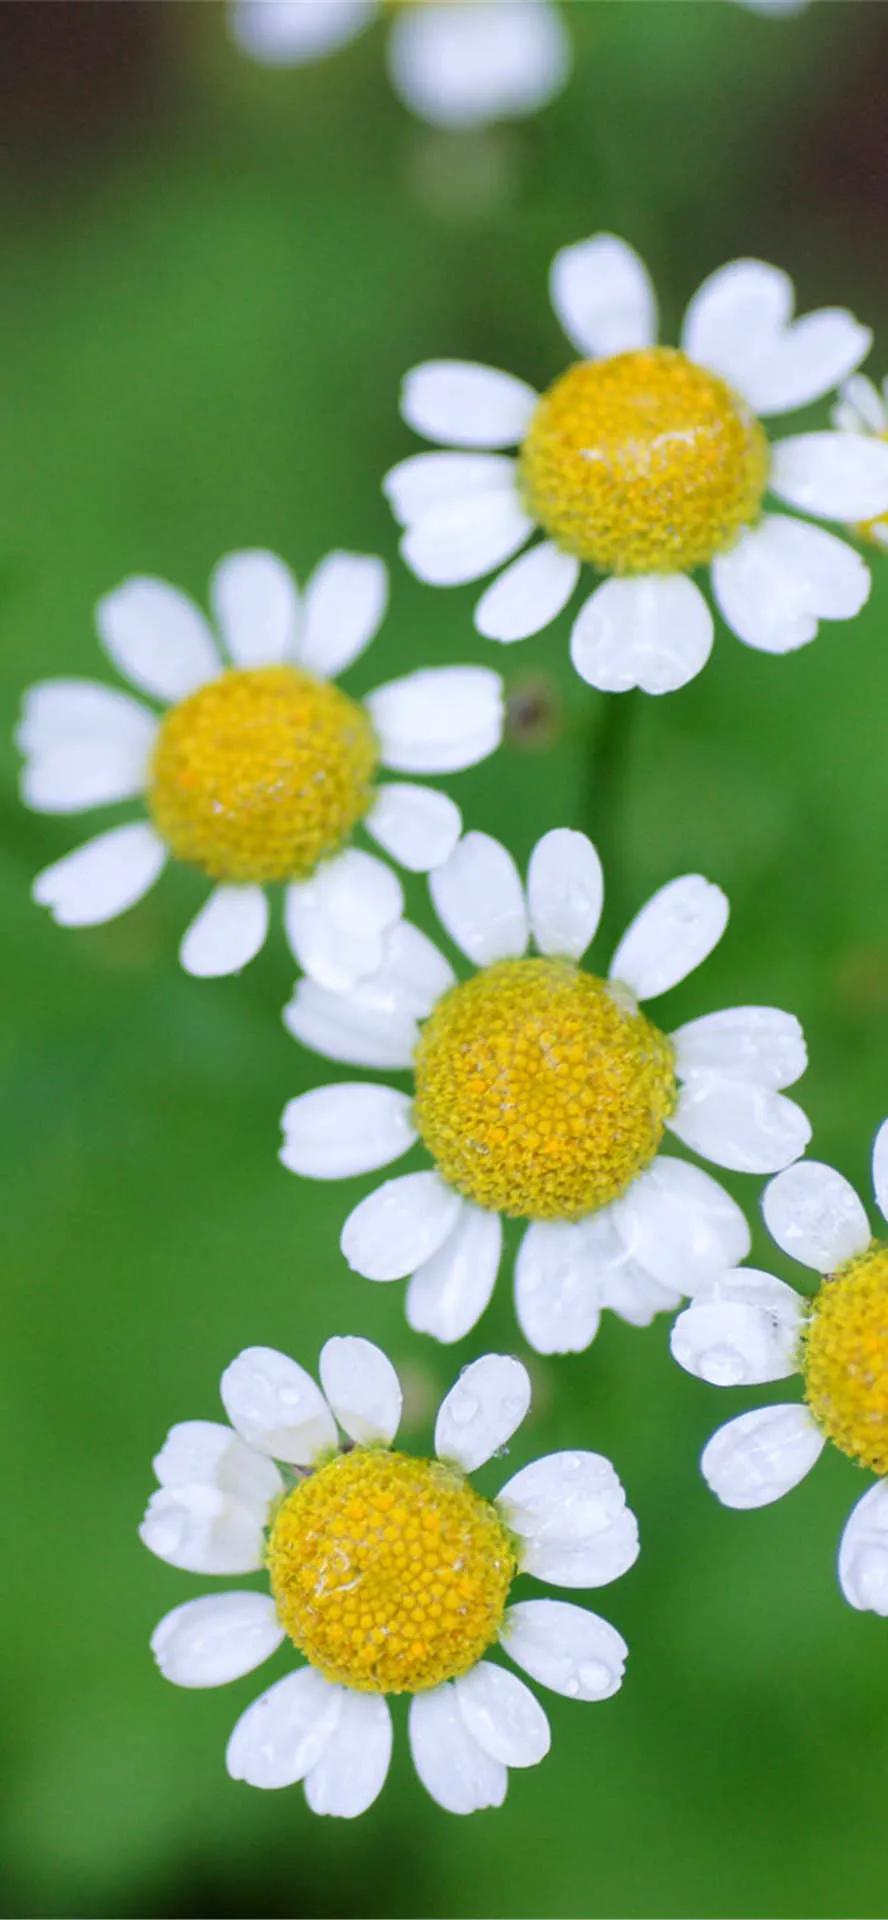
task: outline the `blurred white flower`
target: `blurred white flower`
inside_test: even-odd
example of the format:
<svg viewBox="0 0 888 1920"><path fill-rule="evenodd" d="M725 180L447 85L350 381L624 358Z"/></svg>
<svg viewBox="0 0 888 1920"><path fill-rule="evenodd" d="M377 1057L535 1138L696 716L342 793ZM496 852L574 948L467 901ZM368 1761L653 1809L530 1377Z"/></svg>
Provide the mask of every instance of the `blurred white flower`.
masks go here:
<svg viewBox="0 0 888 1920"><path fill-rule="evenodd" d="M264 944L269 922L268 884L284 883L284 924L291 951L306 972L329 987L346 986L381 964L384 937L401 915L404 895L389 865L351 843L358 825L408 870L425 871L448 856L462 830L459 810L449 797L424 785L377 782L380 766L402 773L446 773L472 765L496 749L503 731L503 701L500 677L476 666L422 669L378 688L358 702L333 683L365 651L381 624L389 591L385 565L376 557L333 552L318 565L301 595L287 566L271 552L229 554L214 571L209 594L227 662L202 611L179 590L157 579L132 578L98 604L98 634L114 665L148 696L170 705L163 719L126 693L93 682L65 679L39 682L27 693L17 739L25 758L21 797L36 811L61 813L143 797L149 820L114 827L39 874L33 895L64 926L94 925L115 917L147 893L170 855L198 868L217 884L181 943L181 964L194 975L213 976L239 971Z"/></svg>
<svg viewBox="0 0 888 1920"><path fill-rule="evenodd" d="M384 1785L392 1749L392 1722L385 1694L410 1693L409 1738L416 1771L433 1800L457 1815L503 1803L509 1768L536 1765L550 1748L548 1718L524 1682L485 1655L498 1643L540 1684L576 1700L609 1698L621 1685L628 1648L610 1623L579 1606L552 1598L507 1604L512 1581L520 1571L566 1588L603 1586L627 1571L638 1554L638 1527L610 1461L589 1451L555 1453L514 1473L493 1502L480 1497L466 1477L503 1449L529 1410L531 1382L519 1361L490 1353L464 1369L437 1412L434 1461L393 1450L403 1397L396 1372L382 1350L352 1336L328 1340L320 1356L320 1386L294 1361L269 1348L247 1348L226 1371L220 1389L231 1427L200 1420L173 1427L154 1465L159 1483L140 1530L145 1545L170 1565L202 1575L239 1575L266 1568L271 1591L243 1590L193 1599L161 1619L150 1644L164 1677L183 1687L210 1687L235 1680L263 1663L288 1637L308 1663L274 1683L240 1716L227 1747L231 1777L268 1790L303 1782L311 1810L351 1819L368 1809Z"/></svg>
<svg viewBox="0 0 888 1920"><path fill-rule="evenodd" d="M605 980L579 964L598 927L604 884L597 852L583 834L558 830L541 838L531 859L526 889L507 849L482 833L469 833L430 881L440 922L477 971L458 984L447 960L415 927L403 921L391 936L381 972L340 996L300 982L283 1017L297 1040L334 1060L413 1074L413 1097L382 1084L336 1084L291 1100L283 1115L282 1163L304 1178L341 1179L388 1165L421 1139L435 1167L388 1181L356 1207L343 1227L342 1250L353 1269L376 1282L408 1277L407 1317L413 1327L448 1343L465 1336L489 1303L501 1258L503 1216L528 1221L514 1271L517 1314L526 1340L541 1353L581 1351L594 1339L603 1307L641 1326L749 1252L747 1220L728 1194L703 1169L659 1151L665 1128L691 1149L728 1168L759 1173L785 1166L803 1152L811 1134L804 1112L780 1091L801 1076L807 1062L801 1028L791 1015L763 1007L737 1008L692 1021L667 1038L637 1007L680 982L713 951L726 925L729 905L722 891L699 875L685 875L662 888L637 915L620 942Z"/></svg>
<svg viewBox="0 0 888 1920"><path fill-rule="evenodd" d="M419 578L440 587L473 581L510 561L475 607L477 630L498 643L516 642L548 625L568 603L585 562L608 576L582 607L573 627L570 652L580 677L601 690L667 693L687 683L704 667L713 643L713 614L691 574L709 566L715 600L728 626L750 647L781 654L812 641L821 619L850 619L867 600L870 573L847 543L799 518L762 510L767 491L798 512L848 523L888 510L888 446L846 431L799 433L769 445L760 418L800 408L836 387L869 352L871 333L844 310L828 309L793 320L793 284L781 270L754 260L736 260L705 280L685 315L681 350L658 346L655 291L637 254L613 235L599 234L556 255L551 272L552 303L572 343L583 355L541 396L515 375L471 363L443 359L418 366L405 379L401 409L408 426L445 449L408 457L388 474L384 488L403 532L402 556ZM513 560L537 529L545 538Z"/></svg>
<svg viewBox="0 0 888 1920"><path fill-rule="evenodd" d="M856 375L844 383L839 392L839 398L832 412L832 424L838 431L868 435L884 442L888 442L888 378L884 379L880 389L866 375ZM888 515L882 515L856 524L853 529L857 536L869 540L882 549L888 549Z"/></svg>
<svg viewBox="0 0 888 1920"><path fill-rule="evenodd" d="M880 1478L854 1507L842 1537L837 1568L843 1593L852 1606L888 1617L888 1246L874 1240L862 1202L845 1178L825 1164L804 1160L781 1173L766 1188L763 1213L771 1235L784 1252L821 1275L818 1291L808 1298L767 1272L741 1268L721 1276L678 1317L672 1335L673 1355L686 1370L717 1386L758 1385L801 1373L805 1402L760 1407L726 1423L710 1439L700 1463L709 1485L725 1506L748 1509L770 1504L801 1482L828 1441ZM879 1211L888 1220L888 1120L877 1132L873 1155L873 1179Z"/></svg>
<svg viewBox="0 0 888 1920"><path fill-rule="evenodd" d="M356 37L374 17L391 14L387 59L392 86L404 105L421 118L437 126L459 129L479 127L501 119L530 115L548 103L563 87L570 69L570 48L564 21L553 0L235 0L229 15L233 37L242 50L258 61L277 66L298 65L319 59Z"/></svg>

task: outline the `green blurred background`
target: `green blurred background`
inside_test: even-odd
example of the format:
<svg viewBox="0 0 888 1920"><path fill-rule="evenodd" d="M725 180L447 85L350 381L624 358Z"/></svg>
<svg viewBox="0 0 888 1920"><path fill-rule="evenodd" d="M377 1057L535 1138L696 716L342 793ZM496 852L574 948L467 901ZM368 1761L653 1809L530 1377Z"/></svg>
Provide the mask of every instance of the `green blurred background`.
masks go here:
<svg viewBox="0 0 888 1920"><path fill-rule="evenodd" d="M313 71L266 72L235 54L216 4L0 7L6 150L0 169L5 334L0 395L0 670L8 715L31 678L104 673L91 625L95 598L131 571L158 572L200 596L218 555L241 544L278 548L302 575L331 546L380 551L393 563L392 611L381 639L350 679L357 692L416 663L482 658L505 669L520 725L498 761L450 783L471 823L503 835L523 859L541 831L566 822L600 832L611 857L607 940L648 892L678 871L700 868L730 890L733 922L717 956L658 1008L664 1024L750 999L792 1007L805 1020L814 1059L803 1089L819 1150L867 1190L869 1141L886 1108L885 836L888 560L879 562L865 615L784 661L755 654L721 632L710 667L684 693L631 707L605 819L588 757L603 703L568 671L568 620L500 656L472 632L472 592L425 590L401 569L378 480L413 445L395 405L403 369L434 354L480 357L545 384L567 359L545 292L551 253L602 226L625 233L651 262L670 330L701 276L730 256L753 252L791 269L802 306L848 303L876 326L875 373L888 370L884 5L820 4L794 21L768 20L723 3L571 4L577 68L565 97L528 126L462 142L414 125L388 94L380 29ZM300 1185L275 1161L284 1100L336 1072L298 1051L279 1024L293 973L278 938L240 980L198 984L178 971L174 949L204 885L180 870L119 923L73 935L28 902L31 874L103 824L23 814L9 750L4 784L4 1381L6 1912L25 1915L877 1916L887 1911L888 1623L852 1613L837 1593L834 1549L863 1476L835 1454L777 1508L746 1515L719 1510L695 1470L704 1437L751 1396L714 1393L669 1360L666 1321L639 1333L608 1317L587 1356L534 1362L535 1411L511 1448L510 1469L555 1446L590 1445L614 1456L641 1520L644 1553L627 1579L591 1598L633 1648L624 1692L598 1709L548 1696L554 1750L540 1769L512 1775L506 1808L457 1823L432 1805L411 1772L400 1711L395 1767L377 1808L354 1826L312 1818L298 1789L265 1796L226 1779L224 1740L262 1678L213 1693L179 1694L156 1675L146 1645L156 1617L203 1585L152 1560L136 1538L153 1452L174 1419L217 1416L219 1371L244 1343L280 1344L311 1367L327 1334L356 1330L381 1341L410 1379L410 1444L427 1446L436 1398L473 1353L518 1344L506 1278L477 1335L454 1352L407 1334L401 1285L374 1288L346 1271L336 1249L342 1217L370 1184ZM727 1182L756 1216L759 1182ZM425 921L424 885L414 882L409 910Z"/></svg>

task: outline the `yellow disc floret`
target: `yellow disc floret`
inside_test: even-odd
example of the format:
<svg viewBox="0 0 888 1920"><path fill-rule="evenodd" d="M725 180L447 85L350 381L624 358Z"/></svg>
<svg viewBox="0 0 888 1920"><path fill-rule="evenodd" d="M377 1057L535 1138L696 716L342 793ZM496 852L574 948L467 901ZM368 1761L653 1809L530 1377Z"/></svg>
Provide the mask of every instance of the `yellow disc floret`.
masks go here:
<svg viewBox="0 0 888 1920"><path fill-rule="evenodd" d="M520 472L530 512L559 545L601 570L618 574L693 569L728 549L758 511L768 477L767 440L756 417L724 381L670 348L651 348L573 366L542 396L520 454Z"/></svg>
<svg viewBox="0 0 888 1920"><path fill-rule="evenodd" d="M426 1690L469 1670L497 1636L517 1561L510 1537L492 1505L478 1495L462 1475L446 1465L376 1448L358 1448L329 1462L290 1492L279 1508L271 1531L267 1559L278 1616L294 1644L328 1680L362 1691L390 1693Z"/></svg>
<svg viewBox="0 0 888 1920"><path fill-rule="evenodd" d="M829 1438L844 1452L879 1475L888 1475L888 1246L874 1243L866 1253L854 1259L825 1281L813 1301L803 1343L802 1357L806 1399L810 1410Z"/></svg>
<svg viewBox="0 0 888 1920"><path fill-rule="evenodd" d="M161 725L151 765L147 800L155 826L174 854L218 881L267 883L304 877L343 844L370 805L378 751L372 727L364 709L335 686L291 665L227 671L170 710Z"/></svg>
<svg viewBox="0 0 888 1920"><path fill-rule="evenodd" d="M444 994L423 1028L415 1055L415 1124L446 1182L481 1207L531 1219L577 1219L618 1197L655 1154L676 1096L672 1049L666 1037L637 1010L626 991L584 972L567 959L536 958L500 961Z"/></svg>

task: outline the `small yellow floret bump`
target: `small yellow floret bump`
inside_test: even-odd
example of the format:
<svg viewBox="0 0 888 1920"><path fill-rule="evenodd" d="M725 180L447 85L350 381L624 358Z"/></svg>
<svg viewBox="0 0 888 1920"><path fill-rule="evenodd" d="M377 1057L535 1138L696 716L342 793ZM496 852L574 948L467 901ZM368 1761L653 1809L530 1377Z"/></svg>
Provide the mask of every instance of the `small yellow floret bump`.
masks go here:
<svg viewBox="0 0 888 1920"><path fill-rule="evenodd" d="M744 528L757 517L768 475L768 447L761 425L743 400L722 380L671 348L651 348L572 366L539 400L520 454L520 474L529 512L560 546L603 571L618 574L691 570L730 548Z"/></svg>
<svg viewBox="0 0 888 1920"><path fill-rule="evenodd" d="M389 1693L426 1690L469 1670L496 1639L517 1561L510 1537L492 1504L481 1498L459 1472L446 1465L376 1448L358 1448L333 1460L295 1487L282 1502L271 1529L267 1558L278 1617L295 1645L328 1680L362 1691Z"/></svg>
<svg viewBox="0 0 888 1920"><path fill-rule="evenodd" d="M838 1448L879 1475L888 1475L888 1246L876 1244L825 1280L814 1299L804 1335L802 1353L806 1400L813 1417Z"/></svg>
<svg viewBox="0 0 888 1920"><path fill-rule="evenodd" d="M233 883L267 883L308 877L320 861L340 849L371 804L378 752L373 729L364 709L335 686L291 665L228 670L170 710L160 728L150 770L148 804L155 827L178 859L199 867L211 879Z"/></svg>
<svg viewBox="0 0 888 1920"><path fill-rule="evenodd" d="M563 959L533 958L498 962L451 989L439 1000L422 1030L415 1057L414 1122L444 1181L483 1208L530 1219L577 1219L620 1196L655 1153L677 1094L670 1041L613 986Z"/></svg>

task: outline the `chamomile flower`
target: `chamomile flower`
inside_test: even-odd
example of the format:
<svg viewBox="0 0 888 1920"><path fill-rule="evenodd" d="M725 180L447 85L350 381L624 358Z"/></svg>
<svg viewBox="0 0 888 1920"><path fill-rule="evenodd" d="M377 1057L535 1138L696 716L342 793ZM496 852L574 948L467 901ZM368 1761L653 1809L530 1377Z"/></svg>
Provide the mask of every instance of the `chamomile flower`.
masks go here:
<svg viewBox="0 0 888 1920"><path fill-rule="evenodd" d="M243 1575L265 1568L270 1592L249 1589L196 1598L161 1619L151 1646L163 1675L181 1687L213 1687L252 1672L288 1638L306 1663L275 1682L241 1715L228 1742L227 1765L231 1777L268 1790L302 1782L312 1811L351 1818L367 1810L384 1786L393 1741L387 1694L410 1694L409 1738L416 1771L432 1798L459 1815L503 1803L509 1767L528 1767L543 1759L551 1743L547 1716L523 1681L486 1655L498 1644L538 1683L575 1700L596 1701L612 1696L621 1684L628 1648L612 1626L584 1608L552 1598L508 1603L511 1583L520 1571L565 1588L601 1586L624 1574L638 1554L638 1529L615 1471L603 1456L586 1451L550 1454L517 1471L493 1501L480 1496L467 1477L503 1448L528 1412L531 1382L518 1360L489 1354L466 1368L439 1407L432 1460L393 1449L402 1407L399 1380L386 1355L366 1340L352 1337L328 1340L320 1356L320 1386L293 1360L267 1347L244 1350L222 1376L221 1395L231 1426L200 1420L173 1427L154 1465L159 1483L140 1530L144 1544L170 1565L201 1575Z"/></svg>
<svg viewBox="0 0 888 1920"><path fill-rule="evenodd" d="M722 891L697 874L675 879L652 897L621 939L606 979L579 964L598 926L603 894L601 862L585 835L559 829L542 837L532 856L526 889L507 849L483 833L469 833L430 882L441 925L476 970L458 983L447 960L418 929L403 921L391 937L381 973L339 996L302 981L283 1017L293 1036L328 1057L370 1068L413 1071L412 1094L381 1084L337 1084L291 1100L283 1116L285 1166L306 1178L338 1178L381 1168L421 1141L434 1166L387 1182L360 1203L346 1221L341 1245L351 1268L375 1281L410 1277L406 1314L412 1327L449 1343L469 1332L491 1297L501 1257L504 1217L528 1222L515 1263L515 1305L524 1336L540 1352L583 1351L594 1338L604 1306L640 1326L749 1251L749 1233L742 1211L706 1171L661 1151L665 1131L724 1167L759 1173L784 1166L802 1153L811 1133L803 1112L780 1092L805 1070L805 1045L796 1019L772 1008L743 1007L693 1020L669 1037L638 1006L668 990L708 957L725 929L729 906Z"/></svg>
<svg viewBox="0 0 888 1920"><path fill-rule="evenodd" d="M316 61L356 37L375 17L390 16L387 59L392 86L404 105L420 118L437 126L464 129L537 112L562 89L570 68L569 40L563 20L552 0L372 0L236 0L230 11L231 31L240 48L257 60L276 67Z"/></svg>
<svg viewBox="0 0 888 1920"><path fill-rule="evenodd" d="M582 678L601 690L667 693L687 683L704 667L713 643L713 618L693 572L708 567L715 600L727 625L751 647L780 654L813 640L820 619L847 619L858 612L869 592L868 568L846 542L800 518L765 510L766 493L799 512L847 523L888 510L888 447L846 431L808 432L769 443L761 420L802 406L833 389L868 353L871 335L847 311L827 309L793 321L793 285L782 271L754 260L733 261L704 282L685 315L680 349L658 345L655 293L641 260L622 240L603 233L557 254L550 279L554 310L581 357L541 395L512 374L457 360L430 361L408 373L402 396L402 416L416 432L448 449L414 455L391 470L384 486L403 533L402 556L420 579L442 586L472 581L510 562L476 604L475 626L492 641L516 642L548 625L568 603L585 564L607 576L581 608L571 634L572 661ZM537 530L544 538L515 560Z"/></svg>
<svg viewBox="0 0 888 1920"><path fill-rule="evenodd" d="M210 597L223 651L202 612L179 589L153 578L132 578L98 604L97 631L111 661L141 692L168 706L163 718L126 693L87 681L64 679L38 683L27 693L17 741L26 758L21 796L32 809L60 813L139 797L149 818L114 827L39 874L33 895L64 926L94 925L114 918L148 892L169 857L195 867L215 885L179 949L183 966L193 974L210 977L240 970L264 944L269 922L268 885L283 884L285 930L291 950L304 970L329 986L343 986L380 965L383 939L403 909L401 884L387 863L350 843L359 826L406 868L422 872L449 856L462 827L452 799L424 785L378 781L383 766L401 773L443 773L469 766L493 752L502 735L503 705L500 678L474 666L419 670L355 700L334 682L373 640L384 614L388 591L385 564L372 556L333 552L317 566L301 596L287 566L270 552L229 554L212 574Z"/></svg>
<svg viewBox="0 0 888 1920"><path fill-rule="evenodd" d="M798 1484L814 1465L827 1441L880 1479L855 1505L841 1539L837 1569L842 1592L853 1607L888 1616L888 1242L874 1239L860 1198L842 1175L825 1164L803 1160L778 1175L766 1189L763 1202L766 1225L781 1250L821 1276L816 1294L806 1297L768 1272L741 1268L718 1279L677 1319L672 1336L673 1354L688 1371L717 1386L757 1385L801 1374L804 1401L756 1408L723 1425L708 1443L700 1463L707 1482L725 1506L747 1509L771 1504ZM888 1120L877 1133L873 1155L874 1194L883 1220L888 1220Z"/></svg>
<svg viewBox="0 0 888 1920"><path fill-rule="evenodd" d="M888 378L884 379L880 389L866 375L857 375L844 383L832 413L832 424L842 432L865 434L888 443ZM857 535L884 549L888 549L888 513L856 524L854 530Z"/></svg>

